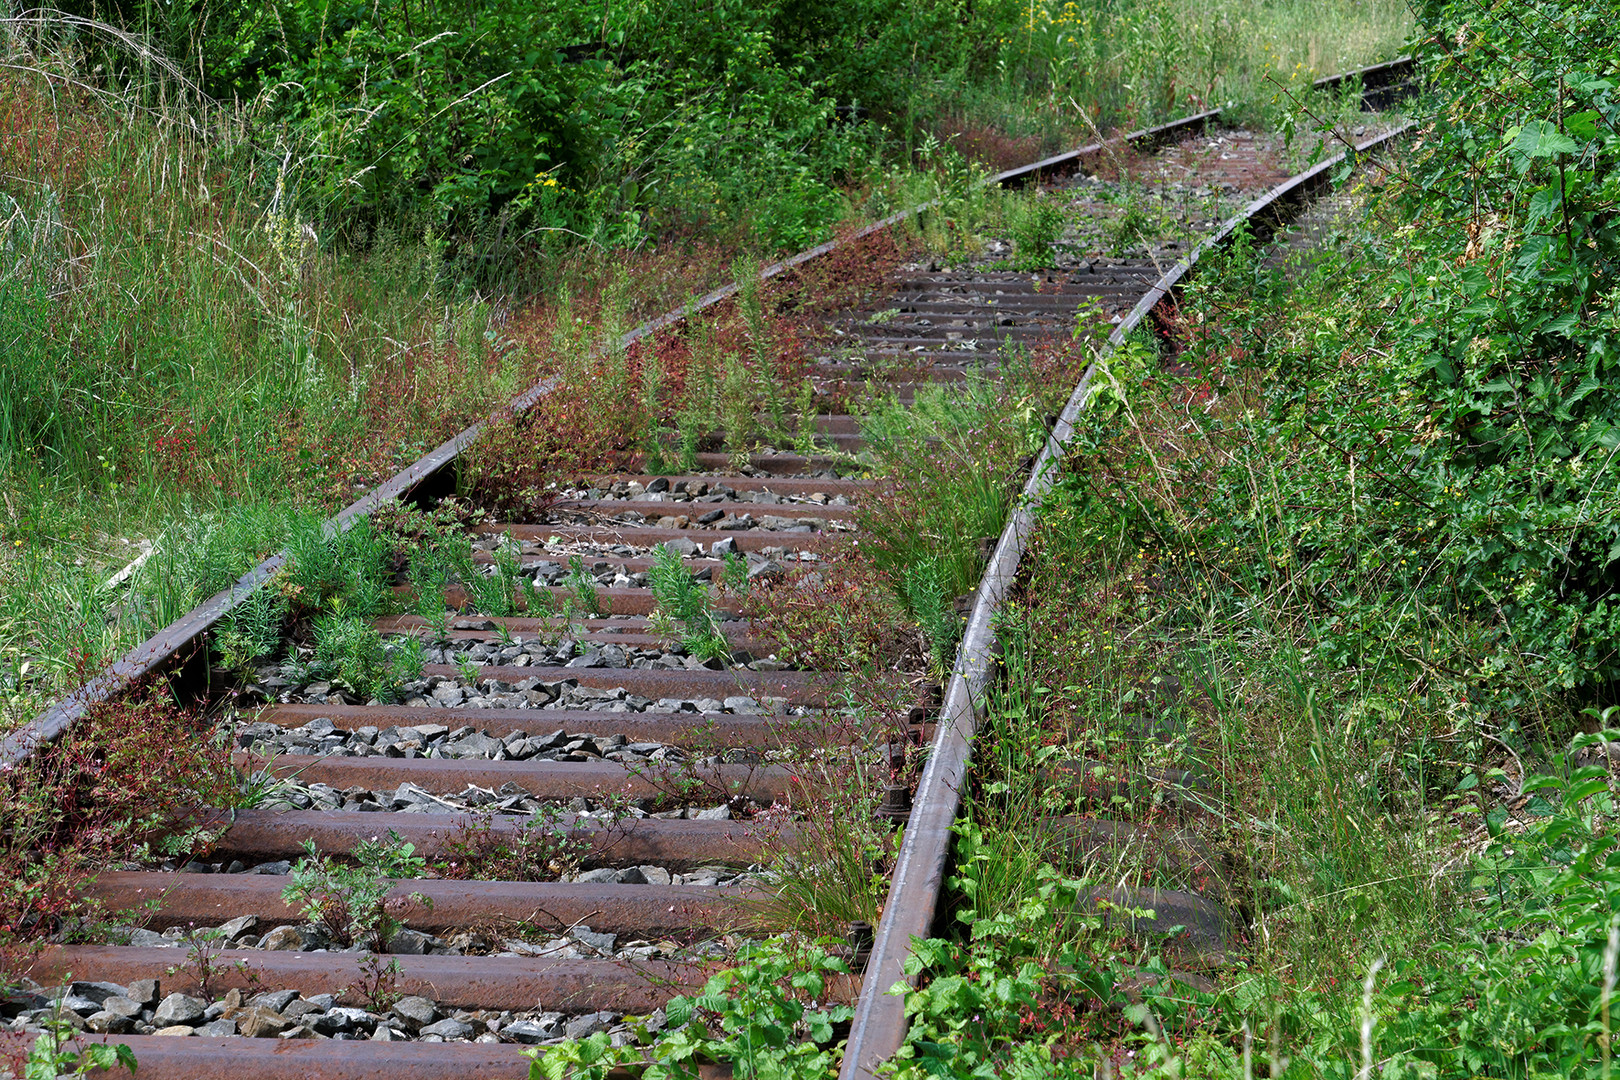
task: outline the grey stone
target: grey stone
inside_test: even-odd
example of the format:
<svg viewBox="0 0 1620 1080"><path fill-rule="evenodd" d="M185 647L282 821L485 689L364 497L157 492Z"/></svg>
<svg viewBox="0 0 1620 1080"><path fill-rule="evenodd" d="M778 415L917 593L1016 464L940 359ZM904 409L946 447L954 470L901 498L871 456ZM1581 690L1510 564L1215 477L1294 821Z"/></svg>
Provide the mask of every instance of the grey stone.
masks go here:
<svg viewBox="0 0 1620 1080"><path fill-rule="evenodd" d="M101 1003L89 998L69 993L62 998L61 1006L64 1011L74 1013L83 1019L103 1010Z"/></svg>
<svg viewBox="0 0 1620 1080"><path fill-rule="evenodd" d="M303 946L303 936L297 926L284 925L275 928L264 935L259 944L259 948L270 951L291 951L300 950Z"/></svg>
<svg viewBox="0 0 1620 1080"><path fill-rule="evenodd" d="M724 804L716 808L701 810L695 815L697 820L730 820L732 816L730 806Z"/></svg>
<svg viewBox="0 0 1620 1080"><path fill-rule="evenodd" d="M317 1032L324 1034L332 1033L323 1029L323 1024L342 1023L344 1031L369 1030L377 1024L376 1018L364 1009L352 1007L339 1007L329 1009L326 1016L315 1022Z"/></svg>
<svg viewBox="0 0 1620 1080"><path fill-rule="evenodd" d="M260 864L252 868L248 873L267 875L280 876L289 874L291 870L291 863L286 860L278 860Z"/></svg>
<svg viewBox="0 0 1620 1080"><path fill-rule="evenodd" d="M436 1035L445 1039L465 1039L471 1037L474 1030L471 1025L453 1018L447 1018L421 1028L419 1034L424 1037Z"/></svg>
<svg viewBox="0 0 1620 1080"><path fill-rule="evenodd" d="M133 1032L136 1024L135 1018L103 1009L86 1017L85 1025L88 1030L100 1034L127 1034Z"/></svg>
<svg viewBox="0 0 1620 1080"><path fill-rule="evenodd" d="M671 874L666 868L654 866L642 866L637 868L641 874L646 883L656 885L671 885Z"/></svg>
<svg viewBox="0 0 1620 1080"><path fill-rule="evenodd" d="M234 1010L229 1018L236 1026L241 1035L251 1038L264 1038L277 1037L287 1030L292 1024L286 1017L268 1007L256 1005Z"/></svg>
<svg viewBox="0 0 1620 1080"><path fill-rule="evenodd" d="M727 537L713 542L708 546L711 557L718 558L727 553L735 554L738 550L736 542L734 538ZM718 520L717 516L712 520Z"/></svg>
<svg viewBox="0 0 1620 1080"><path fill-rule="evenodd" d="M571 931L571 936L577 941L604 954L609 954L613 951L616 934L597 933L583 928L576 928Z"/></svg>
<svg viewBox="0 0 1620 1080"><path fill-rule="evenodd" d="M173 1025L153 1030L152 1034L156 1036L175 1037L188 1037L195 1034L195 1029L188 1025Z"/></svg>
<svg viewBox="0 0 1620 1080"><path fill-rule="evenodd" d="M160 1028L180 1024L194 1024L202 1019L206 1008L206 1003L196 998L179 993L171 993L156 1008L152 1022Z"/></svg>
<svg viewBox="0 0 1620 1080"><path fill-rule="evenodd" d="M619 879L619 870L612 868L598 868L578 874L573 880L577 883L617 883Z"/></svg>
<svg viewBox="0 0 1620 1080"><path fill-rule="evenodd" d="M335 998L333 994L328 993L306 996L304 1000L324 1011L332 1008L335 1003Z"/></svg>
<svg viewBox="0 0 1620 1080"><path fill-rule="evenodd" d="M584 1039L593 1034L607 1030L613 1022L614 1014L606 1012L599 1012L584 1015L569 1021L565 1027L565 1036L570 1039Z"/></svg>
<svg viewBox="0 0 1620 1080"><path fill-rule="evenodd" d="M326 1012L324 1007L308 1000L293 1000L281 1011L281 1015L290 1023L302 1023L306 1017Z"/></svg>
<svg viewBox="0 0 1620 1080"><path fill-rule="evenodd" d="M238 1031L236 1020L221 1018L196 1028L196 1035L200 1037L228 1037L237 1035Z"/></svg>
<svg viewBox="0 0 1620 1080"><path fill-rule="evenodd" d="M103 1001L102 1010L133 1018L138 1018L143 1008L142 1004L126 996L120 995L113 995Z"/></svg>
<svg viewBox="0 0 1620 1080"><path fill-rule="evenodd" d="M387 953L406 955L426 955L432 947L434 940L432 936L422 932L409 929L401 929L390 938L387 944Z"/></svg>
<svg viewBox="0 0 1620 1080"><path fill-rule="evenodd" d="M279 990L262 993L251 998L248 1002L249 1007L262 1007L277 1013L281 1012L300 996L296 990Z"/></svg>
<svg viewBox="0 0 1620 1080"><path fill-rule="evenodd" d="M403 1037L386 1021L377 1024L369 1038L374 1041L398 1041Z"/></svg>
<svg viewBox="0 0 1620 1080"><path fill-rule="evenodd" d="M774 560L767 560L749 568L746 576L748 581L776 581L785 577L785 571L781 565Z"/></svg>
<svg viewBox="0 0 1620 1080"><path fill-rule="evenodd" d="M324 1035L329 1037L352 1029L354 1025L352 1018L345 1013L337 1011L329 1011L308 1017L305 1022L318 1034Z"/></svg>
<svg viewBox="0 0 1620 1080"><path fill-rule="evenodd" d="M141 979L130 982L127 988L127 997L143 1007L154 1007L161 997L160 982L155 979Z"/></svg>
<svg viewBox="0 0 1620 1080"><path fill-rule="evenodd" d="M500 1028L500 1035L514 1042L533 1045L554 1037L555 1028L546 1028L533 1021L519 1021Z"/></svg>
<svg viewBox="0 0 1620 1080"><path fill-rule="evenodd" d="M111 997L127 997L127 987L108 982L95 982L73 981L69 987L69 993L74 996L83 997L99 1003L104 1002Z"/></svg>
<svg viewBox="0 0 1620 1080"><path fill-rule="evenodd" d="M459 757L490 757L504 745L501 741L486 735L474 733L456 742L450 743L447 748L450 752Z"/></svg>
<svg viewBox="0 0 1620 1080"><path fill-rule="evenodd" d="M413 1031L432 1024L439 1018L440 1014L436 1004L430 1000L419 996L407 996L395 1004L391 1010L391 1014L399 1019Z"/></svg>
<svg viewBox="0 0 1620 1080"><path fill-rule="evenodd" d="M151 930L138 928L131 932L129 942L131 946L143 948L157 948L178 947L177 942Z"/></svg>
<svg viewBox="0 0 1620 1080"><path fill-rule="evenodd" d="M227 943L234 942L246 935L257 931L259 920L257 915L249 914L230 920L219 927L220 940Z"/></svg>

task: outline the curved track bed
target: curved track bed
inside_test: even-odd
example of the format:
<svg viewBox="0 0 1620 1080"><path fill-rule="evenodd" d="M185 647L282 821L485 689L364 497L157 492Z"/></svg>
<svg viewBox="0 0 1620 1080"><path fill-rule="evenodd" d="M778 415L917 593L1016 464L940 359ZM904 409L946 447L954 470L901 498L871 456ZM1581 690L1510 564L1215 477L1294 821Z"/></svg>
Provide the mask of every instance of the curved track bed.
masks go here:
<svg viewBox="0 0 1620 1080"><path fill-rule="evenodd" d="M858 420L835 413L816 418L818 457L778 451L743 461L723 443L691 458L686 474L622 473L588 476L529 519L485 522L469 537L482 562L509 556L533 593L581 606L563 634L553 618L469 614L464 591L446 588L443 630L414 615L377 621L383 634L424 639L427 663L396 704L357 703L325 684L287 679L268 668L248 691L266 701L237 732L243 769L288 782L258 810L192 809L196 822L222 831L206 862L103 874L91 890L109 912L143 912L129 945L55 945L37 956L33 978L67 990L60 1003L88 1032L133 1046L144 1076L517 1076L527 1049L566 1037L625 1030L622 1017L655 1015L669 995L699 987L740 937L770 932L757 901L773 887L772 861L794 844L794 777L785 749L911 763L890 778L881 816L907 823L875 940L850 939L853 975L827 993L856 1007L842 1075L870 1077L904 1039L903 999L892 995L911 937L929 934L971 746L976 708L993 673L993 617L1017 570L1031 517L1092 385L1089 369L1056 421L975 593L949 684L892 687L917 702L902 733L861 732L844 723L836 673L788 669L724 591L712 612L726 655L703 659L670 645L650 576L673 556L693 582L745 582L827 564L860 539L860 505L876 482L834 474L835 455L861 449ZM1073 335L1077 308L1111 329L1109 349L1151 316L1206 250L1245 223L1264 233L1324 187L1337 158L1265 191L1168 272L1151 258L1087 259L1033 274L982 264L955 270L920 261L894 269L866 307L823 313L808 371L818 387L883 375L902 402L919 386L996 373L1008 346ZM399 965L380 994L365 950L313 934L281 892L306 846L340 859L390 833L425 858L451 858L469 842L520 841L540 817L568 863L558 881L408 880L394 890L408 928L386 944ZM170 628L0 748L14 762L66 732L91 703L116 697L138 677L162 669L206 694L206 633L281 565L278 556ZM452 487L458 455L480 434L476 427L456 437L334 519L339 530L392 498L429 504ZM1000 185L1061 185L1100 160L1105 148L1089 147L995 177ZM1201 136L1217 117L1212 113L1128 137L1139 156ZM735 284L626 335L627 346L732 298ZM1218 949L1222 913L1187 897L1184 924L1205 926ZM831 243L766 269L768 279L841 249ZM220 927L200 966L185 930ZM1383 92L1408 76L1400 69L1369 73L1364 83ZM10 1016L37 1015L50 1000L11 1001ZM840 243L847 246L896 223L893 218ZM520 411L548 391L541 385L514 403ZM1371 153L1404 128L1356 147Z"/></svg>

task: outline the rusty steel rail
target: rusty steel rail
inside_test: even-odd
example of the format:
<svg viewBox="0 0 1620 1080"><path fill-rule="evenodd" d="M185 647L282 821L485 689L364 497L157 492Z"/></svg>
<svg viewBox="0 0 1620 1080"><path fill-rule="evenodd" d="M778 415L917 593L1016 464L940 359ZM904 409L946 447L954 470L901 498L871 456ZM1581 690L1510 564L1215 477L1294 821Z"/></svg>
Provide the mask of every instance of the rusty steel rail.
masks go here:
<svg viewBox="0 0 1620 1080"><path fill-rule="evenodd" d="M906 1030L904 996L888 992L907 983L904 967L913 939L929 937L946 869L952 831L971 759L972 743L999 652L993 624L1015 579L1042 498L1050 490L1079 416L1089 402L1101 365L1157 306L1184 284L1201 257L1225 245L1247 224L1265 236L1277 228L1314 193L1328 185L1331 170L1345 160L1344 152L1276 186L1232 218L1157 282L1112 332L1098 361L1088 366L1055 424L1003 531L978 588L905 835L868 964L840 1074L841 1080L878 1080L878 1068L902 1047ZM1416 125L1410 124L1356 146L1357 155L1373 152L1408 133Z"/></svg>

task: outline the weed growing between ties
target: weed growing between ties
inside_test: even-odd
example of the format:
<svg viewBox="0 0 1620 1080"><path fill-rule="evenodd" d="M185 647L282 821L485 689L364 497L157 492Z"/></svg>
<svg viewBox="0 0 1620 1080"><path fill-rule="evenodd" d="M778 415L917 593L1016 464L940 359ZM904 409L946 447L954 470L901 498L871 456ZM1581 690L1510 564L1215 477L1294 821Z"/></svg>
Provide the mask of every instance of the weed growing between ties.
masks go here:
<svg viewBox="0 0 1620 1080"><path fill-rule="evenodd" d="M335 942L344 947L357 943L373 954L386 952L393 937L405 924L405 918L414 908L432 908L431 900L419 893L392 897L395 880L422 878L427 861L393 831L384 839L361 840L353 848L353 865L340 863L320 852L312 840L305 843L305 856L294 866L282 900L297 907Z"/></svg>
<svg viewBox="0 0 1620 1080"><path fill-rule="evenodd" d="M445 878L455 880L556 881L576 872L593 851L610 846L619 833L619 824L629 816L622 798L608 795L591 815L597 831L590 837L576 831L575 821L558 808L544 808L518 823L516 829L496 829L493 815L476 816L462 821L444 840L445 856L434 865L434 872Z"/></svg>

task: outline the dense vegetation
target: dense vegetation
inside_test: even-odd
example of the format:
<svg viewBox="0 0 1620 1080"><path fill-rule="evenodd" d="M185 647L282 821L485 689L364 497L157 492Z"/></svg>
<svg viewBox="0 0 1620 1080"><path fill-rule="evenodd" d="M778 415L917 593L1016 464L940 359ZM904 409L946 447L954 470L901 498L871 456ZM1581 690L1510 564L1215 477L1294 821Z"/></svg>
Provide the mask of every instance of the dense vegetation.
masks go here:
<svg viewBox="0 0 1620 1080"><path fill-rule="evenodd" d="M1245 242L1201 275L1168 338L1184 378L1159 369L1161 342L1143 336L1115 355L1063 481L1039 514L1027 609L1005 627L1007 680L989 712L970 818L959 826L956 914L962 935L924 948L907 1076L1253 1076L1548 1077L1609 1075L1620 922L1620 872L1614 862L1615 594L1620 516L1614 380L1619 34L1602 6L1558 3L1507 6L1457 0L1422 5L1417 46L1432 81L1419 138L1391 174L1369 173L1303 260L1268 258ZM1200 959L1174 936L1130 935L1082 890L1124 882L1204 891L1240 912L1225 966L1169 977ZM1038 840L1042 814L1080 812L1187 830L1180 840L1083 852ZM1101 777L1136 778L1126 795L1092 797L1053 780L1052 765L1083 756ZM1143 779L1168 765L1203 777L1192 793Z"/></svg>
<svg viewBox="0 0 1620 1080"><path fill-rule="evenodd" d="M1148 122L1220 102L1253 117L1278 116L1278 87L1394 54L1405 30L1401 4L1265 2L956 3L952 1L674 4L390 5L375 9L304 0L273 3L74 4L59 12L5 10L0 91L0 400L0 689L8 726L29 717L80 670L126 648L247 568L283 537L289 507L332 508L506 398L612 328L675 307L731 275L734 258L792 248L971 177L967 156L997 166L1030 159L1113 125ZM146 558L117 588L105 585L122 566Z"/></svg>

